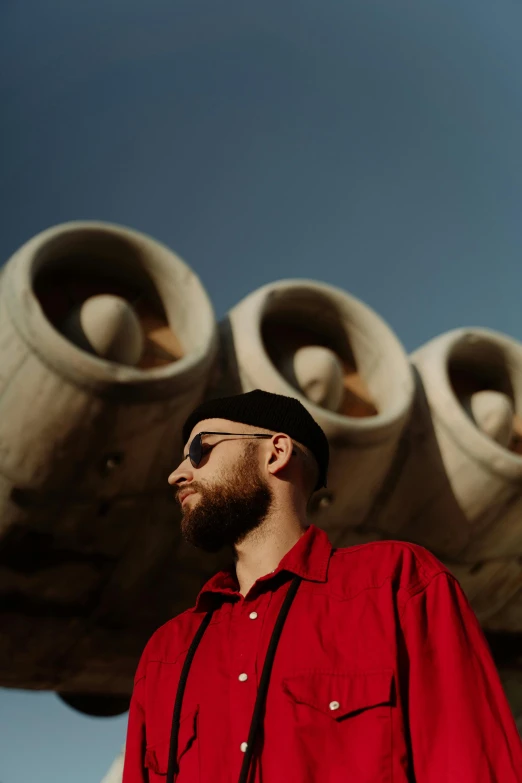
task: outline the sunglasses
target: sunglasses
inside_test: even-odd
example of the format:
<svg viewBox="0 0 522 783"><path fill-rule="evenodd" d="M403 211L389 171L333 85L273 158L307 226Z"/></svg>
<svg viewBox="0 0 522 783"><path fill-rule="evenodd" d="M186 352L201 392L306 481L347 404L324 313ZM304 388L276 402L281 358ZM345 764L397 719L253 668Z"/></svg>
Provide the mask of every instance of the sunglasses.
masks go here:
<svg viewBox="0 0 522 783"><path fill-rule="evenodd" d="M219 443L213 444L202 444L202 436L207 435L220 435L250 438L262 438L266 439L274 437L265 433L261 434L241 433L217 432L203 431L194 436L190 444L188 454L184 454L184 461L188 457L193 467L197 468L205 455L211 451Z"/></svg>

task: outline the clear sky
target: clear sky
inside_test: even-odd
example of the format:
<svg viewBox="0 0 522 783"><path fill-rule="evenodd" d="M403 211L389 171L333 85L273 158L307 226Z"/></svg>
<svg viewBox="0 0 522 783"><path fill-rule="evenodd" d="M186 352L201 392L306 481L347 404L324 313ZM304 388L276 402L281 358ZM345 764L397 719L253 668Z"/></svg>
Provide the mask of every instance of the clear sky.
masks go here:
<svg viewBox="0 0 522 783"><path fill-rule="evenodd" d="M220 317L243 296L264 283L283 277L310 277L342 287L369 303L387 320L409 351L456 325L483 325L522 339L521 283L522 203L522 5L516 0L271 0L254 3L249 0L4 0L0 5L0 259L5 261L18 246L43 228L69 219L101 219L126 224L149 233L174 248L199 274ZM99 783L124 739L125 719L95 720L73 713L52 695L0 691L0 783Z"/></svg>

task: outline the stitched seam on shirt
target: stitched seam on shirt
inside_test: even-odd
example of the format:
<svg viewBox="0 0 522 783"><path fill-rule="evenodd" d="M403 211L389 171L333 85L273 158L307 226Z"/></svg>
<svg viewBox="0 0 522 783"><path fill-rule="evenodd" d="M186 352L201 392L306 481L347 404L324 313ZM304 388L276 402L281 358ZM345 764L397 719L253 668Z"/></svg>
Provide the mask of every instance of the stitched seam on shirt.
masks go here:
<svg viewBox="0 0 522 783"><path fill-rule="evenodd" d="M355 599L363 593L369 590L376 590L380 589L388 582L393 581L393 575L389 574L380 583L368 585L356 592L349 595L345 595L337 593L332 590L323 593L321 589L315 589L312 586L307 589L301 590L302 594L311 593L318 595L322 594L326 597L332 597L340 601L349 601ZM432 576L427 583L419 581L408 587L399 587L397 593L404 591L410 594L410 598L412 598L429 585L434 577L449 572L442 570ZM412 590L417 592L411 593Z"/></svg>
<svg viewBox="0 0 522 783"><path fill-rule="evenodd" d="M141 682L145 680L146 676L147 675L143 675L137 679L134 683L133 688L133 697L139 707L144 714L145 712L145 706L143 702L138 698L138 694L136 692L136 688Z"/></svg>
<svg viewBox="0 0 522 783"><path fill-rule="evenodd" d="M386 583L392 580L392 575L388 575L381 583L368 585L361 589L357 592L349 595L345 595L339 594L331 590L324 592L321 590L312 588L308 590L302 590L302 594L309 592L318 595L324 595L325 598L332 597L340 601L349 601L354 599L363 593L369 590L381 589Z"/></svg>
<svg viewBox="0 0 522 783"><path fill-rule="evenodd" d="M398 592L403 591L411 595L409 597L413 597L428 586L431 582L433 578L441 573L446 573L445 569L441 569L434 574L430 576L426 573L420 564L419 565L420 570L422 570L425 579L420 579L412 584L405 586L401 586L398 588Z"/></svg>
<svg viewBox="0 0 522 783"><path fill-rule="evenodd" d="M282 682L300 678L306 675L311 675L315 674L333 676L341 678L348 678L353 679L357 677L363 677L375 675L381 675L384 673L394 674L396 670L391 666L384 666L384 667L368 669L352 669L348 672L341 672L337 669L329 667L310 667L299 669L292 674L283 676Z"/></svg>
<svg viewBox="0 0 522 783"><path fill-rule="evenodd" d="M422 573L424 580L430 580L430 577L426 571L423 564L413 548L409 544L408 542L404 542L404 544L411 553L412 554L419 569ZM415 587L422 582L418 582L406 589L411 589Z"/></svg>
<svg viewBox="0 0 522 783"><path fill-rule="evenodd" d="M176 654L175 652L175 657L171 660L151 658L147 658L147 664L152 663L168 664L171 665L176 664L181 656L189 650L190 644L185 648ZM222 622L224 618L216 618L215 615L209 625L209 627L218 624ZM172 619L178 619L177 617ZM188 612L189 610L185 610Z"/></svg>
<svg viewBox="0 0 522 783"><path fill-rule="evenodd" d="M438 575L439 571L435 574L429 575L424 566L421 560L414 549L409 542L405 541L394 540L392 541L376 541L354 547L350 547L342 551L338 550L334 550L342 556L355 554L355 551L363 547L372 547L381 545L405 547L412 555L418 568L422 573L424 579L428 581L434 576ZM416 587L421 583L421 579L407 588L399 588L408 590Z"/></svg>
<svg viewBox="0 0 522 783"><path fill-rule="evenodd" d="M438 576L444 575L451 578L453 582L457 581L453 575L445 570L440 570L439 572L433 575L428 583L423 586L420 590L411 595L405 603L401 611L399 616L399 620L402 621L405 611L409 604L411 600L417 597L423 593L432 583Z"/></svg>
<svg viewBox="0 0 522 783"><path fill-rule="evenodd" d="M183 654L188 652L189 646L183 650L179 652L173 660L157 659L149 659L148 663L156 663L168 665L175 665Z"/></svg>

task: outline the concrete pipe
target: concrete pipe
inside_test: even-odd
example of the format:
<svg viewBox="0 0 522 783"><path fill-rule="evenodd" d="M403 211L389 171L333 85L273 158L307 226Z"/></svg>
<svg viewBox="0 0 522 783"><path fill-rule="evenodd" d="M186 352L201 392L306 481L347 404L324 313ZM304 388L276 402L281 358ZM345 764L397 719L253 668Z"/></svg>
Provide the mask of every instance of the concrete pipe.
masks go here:
<svg viewBox="0 0 522 783"><path fill-rule="evenodd" d="M458 558L470 562L522 554L522 409L522 345L513 339L491 331L459 329L436 338L414 354L411 359L420 373L431 412L438 444L452 492L468 523L469 537Z"/></svg>
<svg viewBox="0 0 522 783"><path fill-rule="evenodd" d="M228 359L225 363L227 378L235 376L237 389L246 391L259 388L296 397L308 408L327 434L332 450L328 488L314 494L310 506L311 519L329 532L333 541L339 545L371 540L375 534L360 531L393 460L402 431L411 411L414 388L413 378L406 354L398 340L386 324L368 307L350 295L334 287L306 280L290 280L270 284L249 295L231 311L221 330Z"/></svg>
<svg viewBox="0 0 522 783"><path fill-rule="evenodd" d="M415 353L412 359L420 375L431 415L438 452L448 483L446 494L448 514L435 502L425 516L424 528L436 527L448 533L448 546L438 548L438 553L459 579L483 627L492 632L521 633L522 626L522 345L512 338L484 329L458 329L436 338ZM450 501L455 505L452 511L448 509ZM425 474L430 473L426 463Z"/></svg>
<svg viewBox="0 0 522 783"><path fill-rule="evenodd" d="M4 267L0 285L0 590L8 637L0 655L0 685L54 689L66 693L128 695L138 654L152 630L191 600L201 581L199 565L192 562L190 578L174 555L179 549L179 513L166 479L181 454L181 423L204 395L217 352L217 331L212 306L197 276L171 250L142 233L103 223L75 222L48 229L25 244ZM165 578L163 590L155 596L157 578ZM29 622L32 645L26 644Z"/></svg>

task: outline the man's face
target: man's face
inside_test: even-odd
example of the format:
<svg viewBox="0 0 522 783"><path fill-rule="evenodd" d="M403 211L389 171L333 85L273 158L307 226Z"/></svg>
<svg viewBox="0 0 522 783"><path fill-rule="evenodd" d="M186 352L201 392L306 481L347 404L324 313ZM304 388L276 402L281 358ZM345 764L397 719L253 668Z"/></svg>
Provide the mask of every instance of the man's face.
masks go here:
<svg viewBox="0 0 522 783"><path fill-rule="evenodd" d="M259 459L259 440L222 435L202 435L203 459L196 469L187 458L169 478L169 483L176 486L178 499L182 506L181 530L184 538L190 543L206 551L215 552L225 546L233 546L241 542L247 534L259 526L266 516L272 503L272 495L267 482L262 475ZM192 439L200 432L209 430L215 432L247 432L254 429L225 420L216 419L203 421L195 427L186 446L186 454Z"/></svg>

